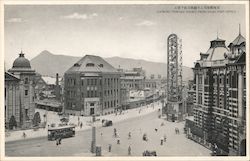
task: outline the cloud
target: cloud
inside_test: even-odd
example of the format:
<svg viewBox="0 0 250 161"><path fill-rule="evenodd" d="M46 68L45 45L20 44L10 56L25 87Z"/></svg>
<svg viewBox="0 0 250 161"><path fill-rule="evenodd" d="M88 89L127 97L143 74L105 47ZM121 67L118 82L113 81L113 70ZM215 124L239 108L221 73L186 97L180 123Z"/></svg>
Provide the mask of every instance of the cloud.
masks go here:
<svg viewBox="0 0 250 161"><path fill-rule="evenodd" d="M25 21L21 18L11 18L7 20L7 22L12 23L20 23Z"/></svg>
<svg viewBox="0 0 250 161"><path fill-rule="evenodd" d="M152 21L147 20L143 20L145 21L142 21L136 24L138 26L152 26L156 25L156 23Z"/></svg>
<svg viewBox="0 0 250 161"><path fill-rule="evenodd" d="M83 20L90 19L94 17L97 17L99 15L97 13L89 14L90 15L86 14L80 14L76 12L74 13L69 15L63 16L61 17L64 19L74 19Z"/></svg>

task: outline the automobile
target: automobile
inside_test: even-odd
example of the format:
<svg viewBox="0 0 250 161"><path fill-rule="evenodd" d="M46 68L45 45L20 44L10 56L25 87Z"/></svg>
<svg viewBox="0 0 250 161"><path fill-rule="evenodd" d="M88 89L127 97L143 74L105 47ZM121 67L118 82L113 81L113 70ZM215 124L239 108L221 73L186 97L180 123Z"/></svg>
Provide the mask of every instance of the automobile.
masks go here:
<svg viewBox="0 0 250 161"><path fill-rule="evenodd" d="M145 151L144 151L142 155L145 156L157 156L156 151L151 151L147 150Z"/></svg>
<svg viewBox="0 0 250 161"><path fill-rule="evenodd" d="M113 124L111 120L102 120L102 125L103 127L112 126Z"/></svg>

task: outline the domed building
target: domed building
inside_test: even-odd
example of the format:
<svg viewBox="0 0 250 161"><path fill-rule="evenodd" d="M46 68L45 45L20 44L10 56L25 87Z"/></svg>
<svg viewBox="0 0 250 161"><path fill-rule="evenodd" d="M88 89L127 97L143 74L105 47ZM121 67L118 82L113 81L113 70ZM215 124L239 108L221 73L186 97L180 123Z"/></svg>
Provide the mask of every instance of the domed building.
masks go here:
<svg viewBox="0 0 250 161"><path fill-rule="evenodd" d="M35 102L34 104L35 95L34 90L35 86L34 82L35 76L35 70L32 69L29 60L24 57L24 53L22 52L21 51L18 58L16 58L11 69L8 70L8 72L5 72L5 122L6 128L12 129L18 127L30 127L31 125L35 110Z"/></svg>

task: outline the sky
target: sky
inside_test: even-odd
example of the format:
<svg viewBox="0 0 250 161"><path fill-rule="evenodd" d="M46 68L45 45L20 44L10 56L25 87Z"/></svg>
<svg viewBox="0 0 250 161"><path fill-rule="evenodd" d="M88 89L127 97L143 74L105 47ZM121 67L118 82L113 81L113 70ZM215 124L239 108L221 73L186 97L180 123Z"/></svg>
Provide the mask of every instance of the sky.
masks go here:
<svg viewBox="0 0 250 161"><path fill-rule="evenodd" d="M59 55L83 56L86 54L98 55L102 57L109 57L118 56L128 58L142 59L157 62L167 62L167 37L174 32L182 40L183 66L193 67L196 60L199 59L200 52L206 52L210 45L210 41L218 37L225 40L227 45L235 39L239 33L239 23L241 27L241 33L245 38L246 34L245 10L244 5L214 5L217 9L203 9L208 5L178 5L159 5L5 5L4 10L4 20L5 62L7 66L11 67L13 62L18 56L21 50L25 53L25 57L30 60L36 56L44 50L47 50L54 54ZM184 9L189 6L204 7L198 12L194 9Z"/></svg>

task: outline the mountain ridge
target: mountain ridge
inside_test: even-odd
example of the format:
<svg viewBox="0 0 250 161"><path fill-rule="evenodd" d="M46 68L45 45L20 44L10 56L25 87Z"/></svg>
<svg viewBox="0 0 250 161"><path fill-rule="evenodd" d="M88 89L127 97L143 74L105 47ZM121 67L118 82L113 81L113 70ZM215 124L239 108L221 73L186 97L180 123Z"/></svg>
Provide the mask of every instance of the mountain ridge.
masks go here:
<svg viewBox="0 0 250 161"><path fill-rule="evenodd" d="M52 53L47 50L44 50L30 61L32 68L42 75L50 76L54 77L58 72L60 76L63 76L64 72L68 70L71 66L79 60L82 58L80 57L65 55L56 55ZM131 69L137 67L141 67L146 71L146 75L148 78L151 74L155 74L155 78L158 75L165 77L167 76L167 64L162 62L153 62L146 60L141 59L125 58L117 56L112 56L114 57L102 58L105 60L113 66L112 67L126 69L124 70ZM183 67L183 80L186 81L192 79L193 79L193 73L191 68L184 66Z"/></svg>

